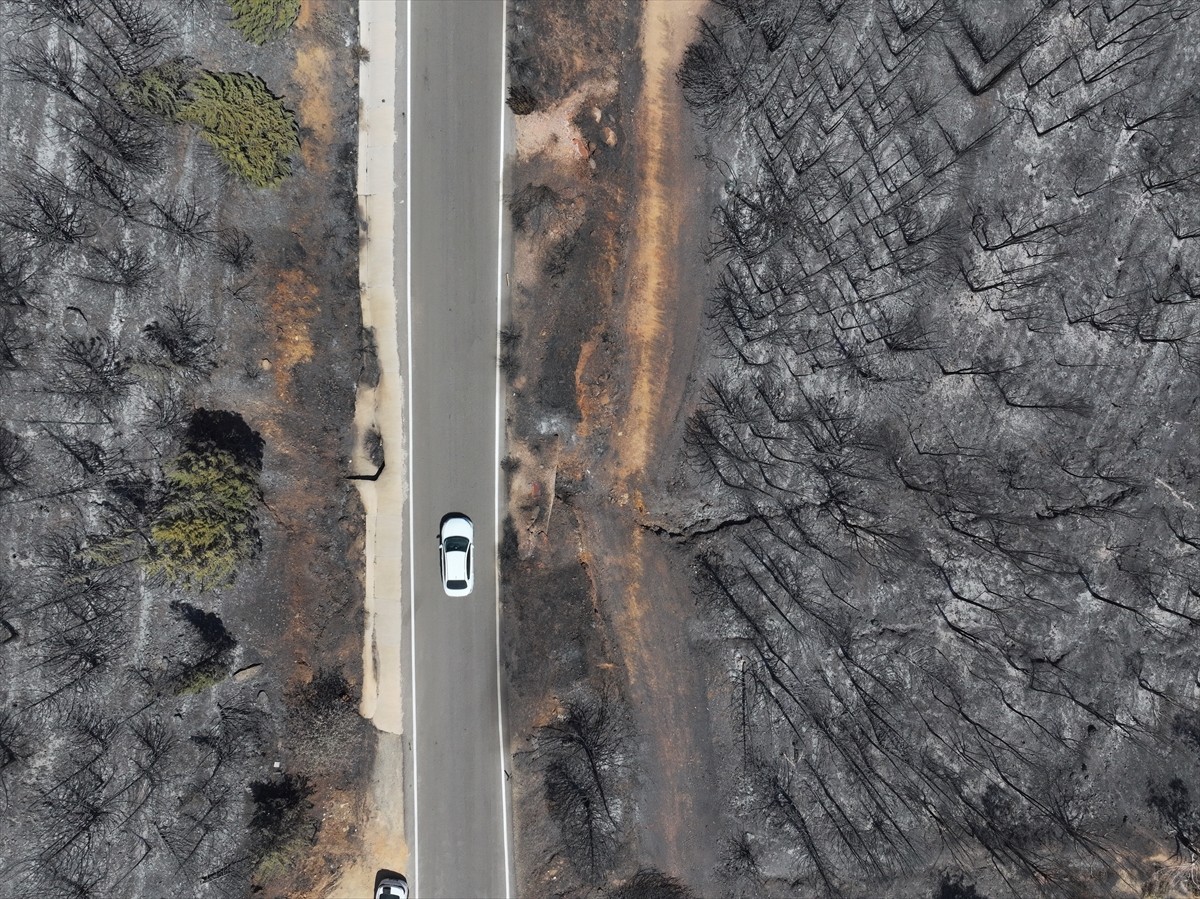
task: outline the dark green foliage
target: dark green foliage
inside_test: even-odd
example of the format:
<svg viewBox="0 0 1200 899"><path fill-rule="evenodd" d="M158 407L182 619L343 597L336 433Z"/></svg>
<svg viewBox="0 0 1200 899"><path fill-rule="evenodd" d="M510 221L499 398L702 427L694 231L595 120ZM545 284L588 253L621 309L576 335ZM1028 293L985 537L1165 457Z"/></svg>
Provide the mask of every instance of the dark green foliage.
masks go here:
<svg viewBox="0 0 1200 899"><path fill-rule="evenodd" d="M142 563L149 574L162 577L170 583L200 590L227 584L233 580L240 565L255 554L259 546L257 511L260 498L255 473L238 464L229 453L220 451L200 452L186 450L174 459L167 472L168 498L151 527L151 551Z"/></svg>
<svg viewBox="0 0 1200 899"><path fill-rule="evenodd" d="M261 45L281 35L289 29L298 17L300 9L300 0L226 0L235 16L232 26L248 41L256 45Z"/></svg>
<svg viewBox="0 0 1200 899"><path fill-rule="evenodd" d="M186 100L185 88L198 71L195 61L185 57L176 57L168 61L145 69L120 83L118 87L123 102L135 108L172 121L177 121L180 108Z"/></svg>
<svg viewBox="0 0 1200 899"><path fill-rule="evenodd" d="M192 417L184 449L167 467L167 498L151 524L149 552L142 562L147 572L175 584L201 590L232 582L240 566L256 554L260 546L258 519L261 495L257 480L261 466L262 440L235 414L198 410Z"/></svg>
<svg viewBox="0 0 1200 899"><path fill-rule="evenodd" d="M275 186L291 173L290 158L299 151L298 128L294 114L269 90L261 78L247 73L223 73L205 72L188 82L185 91L187 99L177 112L177 120L200 126L202 135L215 149L232 172L250 184L260 187Z"/></svg>
<svg viewBox="0 0 1200 899"><path fill-rule="evenodd" d="M118 92L126 107L147 112L171 122L198 125L202 135L214 148L233 173L254 186L267 187L276 185L291 172L289 159L299 150L298 127L294 116L257 76L247 73L199 71L192 59L177 57L163 64L147 68L119 83Z"/></svg>

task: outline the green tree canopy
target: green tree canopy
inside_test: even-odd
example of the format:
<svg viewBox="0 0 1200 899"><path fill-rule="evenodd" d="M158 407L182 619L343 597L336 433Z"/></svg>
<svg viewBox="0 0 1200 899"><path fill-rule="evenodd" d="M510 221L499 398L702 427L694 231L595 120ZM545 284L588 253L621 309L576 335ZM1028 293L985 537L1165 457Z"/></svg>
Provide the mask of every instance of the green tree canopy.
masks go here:
<svg viewBox="0 0 1200 899"><path fill-rule="evenodd" d="M267 187L276 185L291 173L290 157L299 150L298 127L294 114L271 92L261 78L247 73L224 73L204 72L188 82L185 88L186 101L178 107L177 121L198 125L204 138L210 143L233 172L255 186Z"/></svg>
<svg viewBox="0 0 1200 899"><path fill-rule="evenodd" d="M254 556L261 545L258 523L261 498L258 467L253 457L211 440L192 441L170 464L166 472L167 498L151 524L149 552L143 561L145 571L175 584L201 590L229 583L234 578L240 565Z"/></svg>
<svg viewBox="0 0 1200 899"><path fill-rule="evenodd" d="M126 104L146 111L171 121L178 121L180 107L186 100L185 87L195 75L199 64L187 57L174 57L160 64L149 67L119 82L118 91L122 101Z"/></svg>
<svg viewBox="0 0 1200 899"><path fill-rule="evenodd" d="M300 9L300 0L226 0L235 15L232 25L248 41L256 45L261 45L285 32L297 20Z"/></svg>

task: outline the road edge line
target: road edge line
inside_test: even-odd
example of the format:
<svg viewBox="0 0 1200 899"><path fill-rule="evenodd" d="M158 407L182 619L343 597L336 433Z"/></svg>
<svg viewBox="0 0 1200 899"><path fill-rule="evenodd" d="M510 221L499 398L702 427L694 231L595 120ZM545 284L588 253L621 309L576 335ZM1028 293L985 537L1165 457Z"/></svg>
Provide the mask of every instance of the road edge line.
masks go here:
<svg viewBox="0 0 1200 899"><path fill-rule="evenodd" d="M499 160L496 305L497 313L496 344L496 416L494 484L494 568L496 599L497 717L498 723L500 779L499 784L501 793L505 881L505 899L513 896L511 878L510 813L508 801L503 691L503 659L500 633L501 617L501 590L499 548L501 539L501 454L503 447L503 405L502 373L500 368L501 334L503 323L503 280L505 156L505 120L507 37L507 0L501 0L502 15L500 69Z"/></svg>
<svg viewBox="0 0 1200 899"><path fill-rule="evenodd" d="M413 812L413 832L411 865L413 894L418 893L419 875L419 817L418 796L419 792L417 722L417 698L415 656L416 646L415 535L412 451L414 446L413 416L414 404L413 385L411 243L412 208L411 197L412 171L412 0L406 0L405 87L405 287L406 309L407 425L409 457L407 463L409 570L410 630L410 674L412 733L411 747L413 776L412 790Z"/></svg>

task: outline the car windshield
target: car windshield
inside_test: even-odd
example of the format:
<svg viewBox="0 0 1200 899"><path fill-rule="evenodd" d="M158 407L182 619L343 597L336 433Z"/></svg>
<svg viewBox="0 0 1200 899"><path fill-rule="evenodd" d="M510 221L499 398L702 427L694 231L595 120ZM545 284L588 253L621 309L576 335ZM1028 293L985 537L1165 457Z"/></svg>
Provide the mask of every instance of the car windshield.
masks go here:
<svg viewBox="0 0 1200 899"><path fill-rule="evenodd" d="M467 538L459 536L448 537L444 542L444 547L447 552L466 552L469 546L469 542Z"/></svg>

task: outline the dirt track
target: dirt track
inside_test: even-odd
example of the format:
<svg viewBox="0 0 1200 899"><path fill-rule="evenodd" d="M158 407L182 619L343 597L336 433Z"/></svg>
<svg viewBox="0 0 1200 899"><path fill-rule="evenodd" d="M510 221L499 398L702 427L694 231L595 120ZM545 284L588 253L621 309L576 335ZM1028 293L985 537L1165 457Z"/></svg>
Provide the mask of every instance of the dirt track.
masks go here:
<svg viewBox="0 0 1200 899"><path fill-rule="evenodd" d="M692 129L674 76L704 3L661 0L644 5L642 23L643 90L634 114L637 157L636 202L628 246L632 248L621 311L628 363L628 396L617 404L629 409L614 437L613 492L619 507L603 501L592 507L593 530L585 536L598 570L595 576L626 671L637 730L644 742L641 850L647 862L704 890L720 829L709 728L708 693L702 666L695 664L686 628L694 609L686 575L686 560L641 525L654 484L667 480L676 465L675 425L702 320L703 290L685 240L703 232L706 210L698 189L707 175L686 144Z"/></svg>

